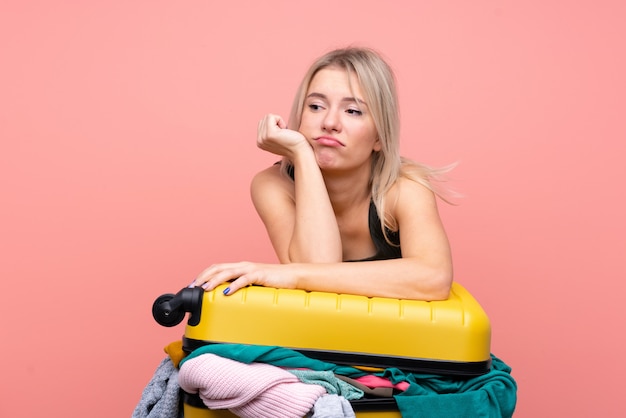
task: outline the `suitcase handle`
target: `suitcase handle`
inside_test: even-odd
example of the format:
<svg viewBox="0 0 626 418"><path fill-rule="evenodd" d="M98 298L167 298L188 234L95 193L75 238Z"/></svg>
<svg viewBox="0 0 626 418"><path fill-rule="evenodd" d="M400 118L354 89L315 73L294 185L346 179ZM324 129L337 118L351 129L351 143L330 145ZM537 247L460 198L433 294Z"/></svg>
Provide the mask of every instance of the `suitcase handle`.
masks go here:
<svg viewBox="0 0 626 418"><path fill-rule="evenodd" d="M204 293L204 289L200 287L184 288L176 294L164 294L158 297L153 304L152 311L153 317L158 324L167 327L172 327L181 323L185 316L186 312L190 312L188 324L192 326L198 325Z"/></svg>

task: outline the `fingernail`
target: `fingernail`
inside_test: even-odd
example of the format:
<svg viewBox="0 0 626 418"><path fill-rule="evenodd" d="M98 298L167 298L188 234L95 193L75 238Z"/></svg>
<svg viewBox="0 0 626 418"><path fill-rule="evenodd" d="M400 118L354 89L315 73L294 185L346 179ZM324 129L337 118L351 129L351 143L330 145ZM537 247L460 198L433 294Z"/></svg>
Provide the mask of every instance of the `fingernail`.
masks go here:
<svg viewBox="0 0 626 418"><path fill-rule="evenodd" d="M227 288L223 290L223 294L226 295L230 292L230 287L227 287Z"/></svg>

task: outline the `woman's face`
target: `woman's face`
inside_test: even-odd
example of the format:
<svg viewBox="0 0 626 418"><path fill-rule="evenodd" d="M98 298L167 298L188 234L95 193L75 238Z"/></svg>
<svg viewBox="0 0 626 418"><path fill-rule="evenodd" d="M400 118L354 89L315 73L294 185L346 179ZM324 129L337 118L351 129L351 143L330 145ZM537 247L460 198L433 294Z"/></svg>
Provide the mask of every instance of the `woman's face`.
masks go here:
<svg viewBox="0 0 626 418"><path fill-rule="evenodd" d="M314 150L319 165L322 169L331 170L348 170L366 166L368 170L372 152L381 150L380 142L377 138L377 134L373 118L362 93L361 88L355 75L344 70L334 67L328 67L318 71L311 81L307 91L299 130L306 138Z"/></svg>

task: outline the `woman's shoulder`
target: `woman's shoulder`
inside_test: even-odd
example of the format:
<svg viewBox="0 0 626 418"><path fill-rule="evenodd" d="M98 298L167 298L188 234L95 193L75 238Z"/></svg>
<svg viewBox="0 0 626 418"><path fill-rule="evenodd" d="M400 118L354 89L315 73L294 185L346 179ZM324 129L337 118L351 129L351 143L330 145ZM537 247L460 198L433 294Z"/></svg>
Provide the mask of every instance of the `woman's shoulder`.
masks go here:
<svg viewBox="0 0 626 418"><path fill-rule="evenodd" d="M387 211L395 218L402 212L410 212L425 206L431 206L436 204L436 194L428 187L427 183L421 181L415 178L401 175L390 188L386 194L385 199L387 203Z"/></svg>
<svg viewBox="0 0 626 418"><path fill-rule="evenodd" d="M274 164L256 173L253 178L251 184L251 190L253 194L258 192L262 193L266 193L270 191L278 191L282 190L291 194L293 189L293 181L282 170L280 164Z"/></svg>
<svg viewBox="0 0 626 418"><path fill-rule="evenodd" d="M448 183L450 180L449 173L456 168L457 163L448 164L444 166L436 167L428 165L405 158L402 158L402 163L400 171L400 178L404 179L403 181L412 185L417 192L421 193L423 197L432 196L433 199L437 197L448 203L452 203L457 198L462 197L459 193L450 187Z"/></svg>
<svg viewBox="0 0 626 418"><path fill-rule="evenodd" d="M410 195L426 197L429 196L434 196L434 191L429 187L428 180L420 176L408 175L402 173L388 190L386 197L387 199L396 200L404 196L412 196Z"/></svg>
<svg viewBox="0 0 626 418"><path fill-rule="evenodd" d="M274 178L280 175L281 175L281 168L279 163L275 163L261 170L254 175L253 179L257 179L257 178L261 179Z"/></svg>

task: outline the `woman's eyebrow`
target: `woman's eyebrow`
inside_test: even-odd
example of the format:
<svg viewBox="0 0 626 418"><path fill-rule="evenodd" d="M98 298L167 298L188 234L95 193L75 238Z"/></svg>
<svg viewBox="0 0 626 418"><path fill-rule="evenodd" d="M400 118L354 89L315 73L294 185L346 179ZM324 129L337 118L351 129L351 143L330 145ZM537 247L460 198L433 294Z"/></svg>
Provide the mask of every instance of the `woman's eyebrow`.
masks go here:
<svg viewBox="0 0 626 418"><path fill-rule="evenodd" d="M367 103L363 100L359 98L353 97L345 97L340 100L343 102L348 102L360 104L367 106ZM321 93L313 92L312 92L307 95L307 98L320 98L326 100L328 99L326 95Z"/></svg>

